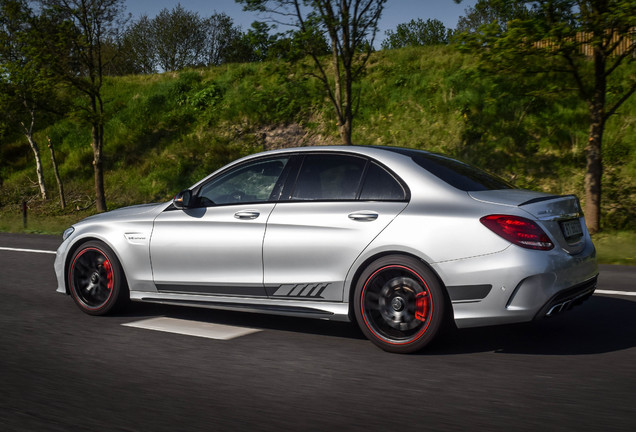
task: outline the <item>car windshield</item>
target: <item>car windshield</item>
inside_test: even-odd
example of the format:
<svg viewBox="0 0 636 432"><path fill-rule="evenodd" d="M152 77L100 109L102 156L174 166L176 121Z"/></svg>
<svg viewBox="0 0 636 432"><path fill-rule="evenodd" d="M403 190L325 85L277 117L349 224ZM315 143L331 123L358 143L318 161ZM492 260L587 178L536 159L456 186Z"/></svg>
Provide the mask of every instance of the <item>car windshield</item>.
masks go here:
<svg viewBox="0 0 636 432"><path fill-rule="evenodd" d="M477 168L457 160L444 156L426 152L408 149L389 149L411 157L413 161L426 170L440 179L452 186L463 191L470 192L490 190L513 189L514 186L502 179Z"/></svg>

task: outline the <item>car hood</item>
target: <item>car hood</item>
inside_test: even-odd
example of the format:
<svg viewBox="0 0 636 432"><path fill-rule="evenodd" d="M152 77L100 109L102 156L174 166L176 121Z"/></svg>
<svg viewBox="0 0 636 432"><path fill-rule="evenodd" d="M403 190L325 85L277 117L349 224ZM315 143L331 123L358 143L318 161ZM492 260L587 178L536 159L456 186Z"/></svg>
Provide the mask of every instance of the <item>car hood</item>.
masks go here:
<svg viewBox="0 0 636 432"><path fill-rule="evenodd" d="M125 207L87 217L81 222L99 222L122 221L144 220L145 219L151 220L168 206L170 203L155 203L151 204L144 204Z"/></svg>

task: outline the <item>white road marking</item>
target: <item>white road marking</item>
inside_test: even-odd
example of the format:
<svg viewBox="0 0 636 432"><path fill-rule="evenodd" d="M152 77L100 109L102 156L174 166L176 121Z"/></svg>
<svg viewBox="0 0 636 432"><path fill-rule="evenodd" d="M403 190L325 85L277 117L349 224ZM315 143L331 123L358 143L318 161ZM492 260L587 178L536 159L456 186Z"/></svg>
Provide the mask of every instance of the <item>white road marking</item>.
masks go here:
<svg viewBox="0 0 636 432"><path fill-rule="evenodd" d="M56 251L43 250L31 249L14 248L4 247L0 247L0 250L10 251L25 252L31 253L52 254L56 254Z"/></svg>
<svg viewBox="0 0 636 432"><path fill-rule="evenodd" d="M262 330L210 323L163 317L158 317L129 323L121 324L125 326L153 330L186 335L221 340L228 340L261 331Z"/></svg>
<svg viewBox="0 0 636 432"><path fill-rule="evenodd" d="M598 290L598 289L593 293L598 294L610 295L629 296L636 296L636 292L625 291L609 290Z"/></svg>

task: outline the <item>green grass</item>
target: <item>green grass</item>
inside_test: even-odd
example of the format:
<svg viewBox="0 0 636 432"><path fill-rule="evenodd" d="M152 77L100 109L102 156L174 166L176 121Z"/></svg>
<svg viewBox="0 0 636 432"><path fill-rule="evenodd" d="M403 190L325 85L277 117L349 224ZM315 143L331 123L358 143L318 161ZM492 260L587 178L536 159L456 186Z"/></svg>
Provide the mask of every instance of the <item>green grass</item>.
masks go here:
<svg viewBox="0 0 636 432"><path fill-rule="evenodd" d="M27 226L24 228L22 215L17 212L11 213L4 211L0 216L0 232L39 234L60 235L69 227L90 214L85 212L81 213L52 216L34 215L27 216Z"/></svg>
<svg viewBox="0 0 636 432"><path fill-rule="evenodd" d="M309 136L311 143L339 143L339 137L332 107L319 82L309 75L309 59L292 64L276 61L260 63L222 65L218 67L144 76L108 77L103 88L106 112L104 155L106 197L109 209L142 202L164 201L227 162L268 147L265 131L293 126L303 132L285 139L284 145L299 145L299 136ZM585 106L572 96L538 94L531 90L542 84L541 78L529 78L525 83L480 72L475 57L447 47L421 47L377 52L370 57L367 71L354 90L361 96L353 128L354 143L368 145L393 145L437 151L471 162L514 182L517 186L559 194L577 194L582 200L588 123ZM23 199L32 203L30 229L43 231L62 230L67 221L78 217L75 207L86 208L94 196L90 127L80 121L80 115L68 115L47 126L43 121L35 136L41 147L45 178L53 204L39 205L33 157L23 135L0 136L0 230L17 230L21 225L21 216L10 216ZM608 122L604 140L603 225L606 229L636 231L636 95ZM48 135L54 145L70 209L60 213L54 204L57 194L49 153L45 143ZM47 226L49 217L62 220L57 228ZM84 103L79 96L67 94L78 105Z"/></svg>
<svg viewBox="0 0 636 432"><path fill-rule="evenodd" d="M636 265L636 232L630 231L614 231L599 233L593 236L593 241L597 249L598 263L605 264Z"/></svg>

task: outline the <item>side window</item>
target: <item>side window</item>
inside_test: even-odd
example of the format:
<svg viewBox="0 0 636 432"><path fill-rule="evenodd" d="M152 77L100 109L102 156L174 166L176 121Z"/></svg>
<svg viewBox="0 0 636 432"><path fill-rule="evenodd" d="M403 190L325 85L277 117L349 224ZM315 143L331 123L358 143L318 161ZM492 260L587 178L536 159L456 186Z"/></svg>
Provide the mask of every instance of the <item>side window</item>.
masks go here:
<svg viewBox="0 0 636 432"><path fill-rule="evenodd" d="M306 155L302 164L292 196L296 200L356 200L366 160L358 157L331 154L333 155Z"/></svg>
<svg viewBox="0 0 636 432"><path fill-rule="evenodd" d="M237 167L205 184L201 189L198 195L200 205L204 206L239 203L252 203L269 201L279 178L287 163L288 157L257 161Z"/></svg>
<svg viewBox="0 0 636 432"><path fill-rule="evenodd" d="M379 200L400 201L405 199L405 193L403 188L397 180L389 173L384 169L375 163L371 163L367 171L359 199L362 200Z"/></svg>

